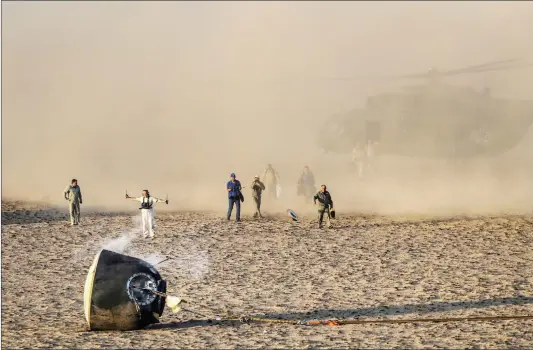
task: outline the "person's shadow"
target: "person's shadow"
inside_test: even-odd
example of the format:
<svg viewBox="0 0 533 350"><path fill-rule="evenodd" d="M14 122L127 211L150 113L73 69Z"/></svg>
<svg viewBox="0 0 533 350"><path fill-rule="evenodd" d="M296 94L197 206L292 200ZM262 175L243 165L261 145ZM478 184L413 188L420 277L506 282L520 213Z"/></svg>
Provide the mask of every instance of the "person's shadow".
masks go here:
<svg viewBox="0 0 533 350"><path fill-rule="evenodd" d="M54 207L50 208L40 208L10 210L2 211L1 216L1 221L2 225L23 225L39 223L51 223L63 221L67 224L70 222L70 216L67 209L59 207ZM86 218L91 218L131 216L133 212L102 212L98 210L98 208L82 205L82 221Z"/></svg>
<svg viewBox="0 0 533 350"><path fill-rule="evenodd" d="M2 211L1 216L1 221L2 225L21 225L39 223L51 223L59 221L69 221L69 213L63 213L59 210L54 208L52 209L23 209L11 211Z"/></svg>
<svg viewBox="0 0 533 350"><path fill-rule="evenodd" d="M453 302L437 302L425 304L411 304L392 306L382 306L351 309L323 309L311 310L307 312L283 313L271 313L247 315L253 317L269 319L291 320L296 321L300 320L304 321L320 319L356 319L361 317L372 318L403 315L416 313L421 314L459 310L480 309L493 306L512 305L522 305L533 304L533 297L509 297L507 298L501 298L487 299L475 301ZM237 326L243 323L237 321L217 320L191 320L184 322L176 322L151 325L148 329L179 329L195 327L216 326Z"/></svg>

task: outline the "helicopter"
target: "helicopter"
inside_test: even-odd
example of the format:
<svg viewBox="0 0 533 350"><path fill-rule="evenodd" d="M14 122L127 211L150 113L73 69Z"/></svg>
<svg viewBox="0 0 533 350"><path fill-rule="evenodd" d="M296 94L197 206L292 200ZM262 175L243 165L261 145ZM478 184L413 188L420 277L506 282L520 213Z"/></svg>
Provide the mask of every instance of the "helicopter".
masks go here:
<svg viewBox="0 0 533 350"><path fill-rule="evenodd" d="M400 79L427 79L425 84L404 87L399 93L385 93L368 97L365 107L331 116L322 127L316 144L326 152L349 154L357 145L376 144L379 154L431 158L470 158L484 155L493 156L503 153L512 148L522 140L533 121L533 100L512 100L493 97L489 88L479 91L469 87L449 85L443 82L443 77L533 66L533 64L521 62L517 59L493 62L446 71L440 71L434 68L424 73L405 75L391 78Z"/></svg>

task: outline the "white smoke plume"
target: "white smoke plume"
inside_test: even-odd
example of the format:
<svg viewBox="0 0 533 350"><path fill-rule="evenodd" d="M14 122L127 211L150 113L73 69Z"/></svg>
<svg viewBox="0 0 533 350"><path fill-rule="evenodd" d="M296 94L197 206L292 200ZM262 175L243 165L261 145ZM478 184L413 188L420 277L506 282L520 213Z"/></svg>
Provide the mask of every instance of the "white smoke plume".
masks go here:
<svg viewBox="0 0 533 350"><path fill-rule="evenodd" d="M111 239L106 242L101 249L104 249L119 253L124 253L126 249L131 242L133 240L134 236L128 233L126 233L117 238Z"/></svg>
<svg viewBox="0 0 533 350"><path fill-rule="evenodd" d="M133 228L121 234L120 236L112 238L108 237L93 238L82 248L77 251L73 257L75 261L88 256L93 256L103 249L109 250L121 254L126 254L141 259L158 268L167 268L178 269L185 275L192 280L199 281L205 276L209 269L209 257L207 251L203 250L192 244L186 248L186 253L180 253L178 257L170 256L165 256L159 253L144 253L138 252L132 249L131 244L140 234L141 230L141 215L132 216Z"/></svg>
<svg viewBox="0 0 533 350"><path fill-rule="evenodd" d="M132 241L139 235L141 226L141 219L140 215L131 218L134 225L132 229L122 233L119 237L112 238L99 236L92 236L89 242L88 242L81 248L75 251L72 258L73 261L78 261L88 256L94 256L98 252L105 249L119 253L124 253Z"/></svg>
<svg viewBox="0 0 533 350"><path fill-rule="evenodd" d="M174 258L171 262L173 266L177 266L184 271L187 271L188 277L193 279L198 280L202 279L209 270L209 257L207 251L199 250L195 249L191 249L189 253L183 255L178 258Z"/></svg>
<svg viewBox="0 0 533 350"><path fill-rule="evenodd" d="M132 241L139 235L141 228L141 215L137 215L133 217L132 216L133 228L116 238L108 239L100 246L100 250L104 249L112 251L123 254L126 250Z"/></svg>

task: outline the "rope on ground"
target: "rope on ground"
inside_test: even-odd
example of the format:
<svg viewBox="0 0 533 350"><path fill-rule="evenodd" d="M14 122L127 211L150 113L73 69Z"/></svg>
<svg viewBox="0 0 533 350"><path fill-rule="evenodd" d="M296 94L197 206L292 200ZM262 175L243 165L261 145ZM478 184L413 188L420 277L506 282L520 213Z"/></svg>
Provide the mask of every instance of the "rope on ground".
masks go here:
<svg viewBox="0 0 533 350"><path fill-rule="evenodd" d="M482 316L453 317L447 318L417 318L395 319L348 319L314 320L304 321L306 320L291 320L267 318L243 316L230 315L223 317L213 317L218 321L236 321L244 323L271 323L297 325L317 326L324 325L334 326L347 325L378 324L391 324L414 323L434 323L457 322L473 322L511 320L526 320L533 319L533 315ZM204 305L198 305L218 315L215 310ZM184 309L184 311L193 311ZM200 314L196 312L192 313Z"/></svg>
<svg viewBox="0 0 533 350"><path fill-rule="evenodd" d="M410 323L431 322L435 323L454 322L485 321L514 320L524 320L533 319L533 315L512 315L510 316L488 316L466 317L444 318L422 318L400 319L359 320L358 319L332 320L317 320L303 321L293 320L273 319L253 317L235 317L221 319L228 321L239 321L245 323L250 323L254 322L261 323L272 323L298 325L318 326L321 325L337 326L344 325L367 324L393 324Z"/></svg>

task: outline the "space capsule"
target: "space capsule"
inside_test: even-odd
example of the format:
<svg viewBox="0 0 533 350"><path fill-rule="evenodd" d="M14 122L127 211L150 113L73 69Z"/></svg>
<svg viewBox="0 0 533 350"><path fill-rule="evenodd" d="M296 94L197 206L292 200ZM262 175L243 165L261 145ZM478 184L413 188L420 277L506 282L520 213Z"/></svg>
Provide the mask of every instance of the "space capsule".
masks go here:
<svg viewBox="0 0 533 350"><path fill-rule="evenodd" d="M87 275L84 291L84 311L86 320L91 330L131 330L140 329L154 323L159 323L159 318L162 314L165 306L166 292L166 283L155 268L150 264L140 259L103 249L96 255Z"/></svg>

